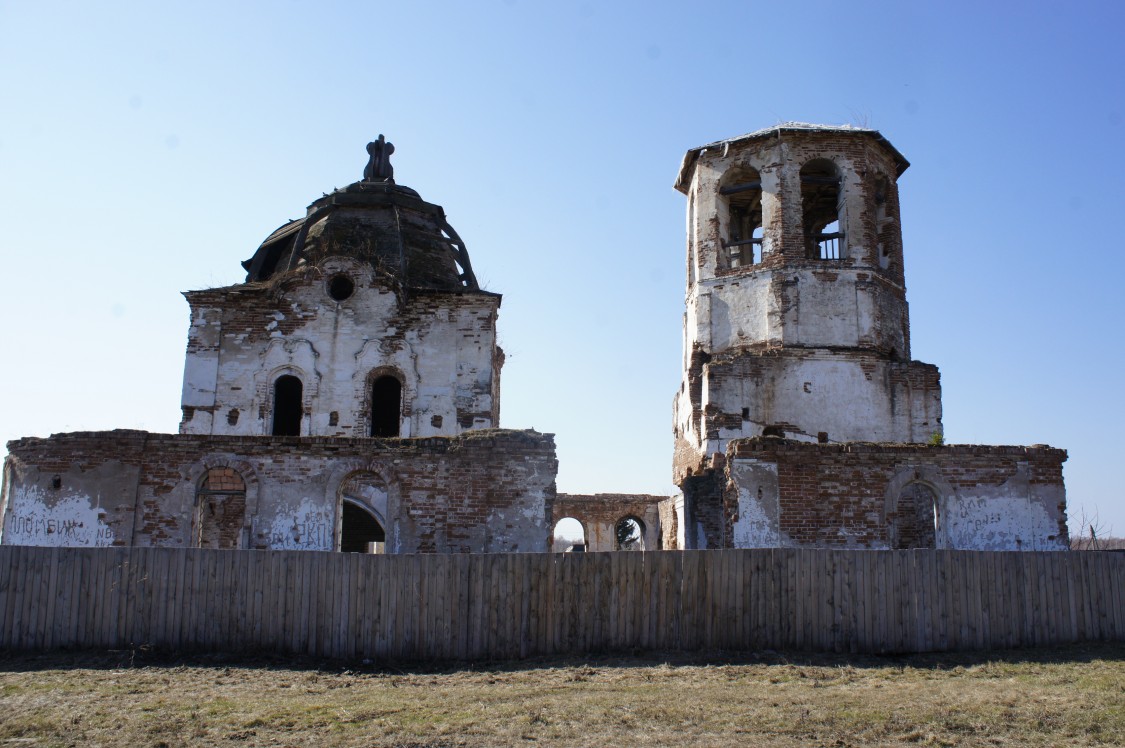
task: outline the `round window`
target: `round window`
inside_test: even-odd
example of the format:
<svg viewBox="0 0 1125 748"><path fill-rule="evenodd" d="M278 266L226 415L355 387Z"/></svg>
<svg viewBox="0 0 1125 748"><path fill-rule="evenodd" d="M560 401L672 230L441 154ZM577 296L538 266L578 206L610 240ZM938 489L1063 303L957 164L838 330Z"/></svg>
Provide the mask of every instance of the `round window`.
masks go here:
<svg viewBox="0 0 1125 748"><path fill-rule="evenodd" d="M355 285L352 279L346 275L334 275L328 282L328 294L336 301L344 301L354 293Z"/></svg>

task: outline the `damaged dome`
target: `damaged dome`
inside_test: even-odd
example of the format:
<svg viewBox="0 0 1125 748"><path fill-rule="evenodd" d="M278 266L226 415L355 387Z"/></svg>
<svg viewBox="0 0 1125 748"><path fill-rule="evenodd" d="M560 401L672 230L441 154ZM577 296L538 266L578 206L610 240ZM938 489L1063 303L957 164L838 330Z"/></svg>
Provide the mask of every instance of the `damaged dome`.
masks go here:
<svg viewBox="0 0 1125 748"><path fill-rule="evenodd" d="M246 282L265 281L306 265L316 265L329 256L346 256L371 264L377 275L400 287L444 291L479 291L464 243L447 221L442 207L425 201L412 189L395 184L388 158L394 147L380 135L379 140L368 145L369 161L362 180L326 195L310 204L305 218L289 222L269 235L250 259L242 263L247 272Z"/></svg>

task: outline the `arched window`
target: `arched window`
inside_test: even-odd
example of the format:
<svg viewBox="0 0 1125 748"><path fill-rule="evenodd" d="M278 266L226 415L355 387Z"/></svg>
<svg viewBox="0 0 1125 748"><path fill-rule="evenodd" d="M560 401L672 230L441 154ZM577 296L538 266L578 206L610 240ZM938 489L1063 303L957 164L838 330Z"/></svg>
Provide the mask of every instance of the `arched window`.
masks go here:
<svg viewBox="0 0 1125 748"><path fill-rule="evenodd" d="M894 549L925 548L935 548L939 519L937 494L928 484L918 481L913 481L905 486L897 499L893 544Z"/></svg>
<svg viewBox="0 0 1125 748"><path fill-rule="evenodd" d="M371 412L370 416L371 430L371 437L398 437L400 433L402 398L402 384L396 377L389 375L383 375L373 380L371 388Z"/></svg>
<svg viewBox="0 0 1125 748"><path fill-rule="evenodd" d="M379 475L371 472L360 472L352 475L341 485L339 497L338 549L343 552L366 553L385 553L386 528L385 519L388 508L388 494L385 482Z"/></svg>
<svg viewBox="0 0 1125 748"><path fill-rule="evenodd" d="M621 518L614 526L615 549L628 551L637 550L644 551L644 526L641 520L630 516Z"/></svg>
<svg viewBox="0 0 1125 748"><path fill-rule="evenodd" d="M580 521L572 517L564 517L557 522L554 529L551 548L552 552L583 552L587 550L584 527Z"/></svg>
<svg viewBox="0 0 1125 748"><path fill-rule="evenodd" d="M303 388L301 380L294 375L284 375L275 380L274 392L272 434L276 436L299 436L301 432Z"/></svg>
<svg viewBox="0 0 1125 748"><path fill-rule="evenodd" d="M762 261L762 202L761 179L758 171L750 166L730 170L724 177L719 194L724 198L727 209L727 230L722 242L724 256L721 262L722 267L736 268L757 264Z"/></svg>
<svg viewBox="0 0 1125 748"><path fill-rule="evenodd" d="M376 517L370 512L358 504L345 500L342 507L341 520L340 551L350 553L382 553L384 549L385 537L385 530Z"/></svg>
<svg viewBox="0 0 1125 748"><path fill-rule="evenodd" d="M237 471L231 468L212 468L205 474L197 491L198 519L196 541L197 547L217 549L237 549L240 545L241 532L245 521L246 491L245 481Z"/></svg>
<svg viewBox="0 0 1125 748"><path fill-rule="evenodd" d="M877 258L880 268L888 269L897 250L896 229L891 208L892 186L887 177L882 174L876 174L873 181L873 195L877 251Z"/></svg>
<svg viewBox="0 0 1125 748"><path fill-rule="evenodd" d="M840 176L834 163L826 159L814 159L803 166L800 172L802 196L803 223L807 256L812 259L829 260L838 260L844 257L844 234L841 230L839 220L842 192L840 186Z"/></svg>

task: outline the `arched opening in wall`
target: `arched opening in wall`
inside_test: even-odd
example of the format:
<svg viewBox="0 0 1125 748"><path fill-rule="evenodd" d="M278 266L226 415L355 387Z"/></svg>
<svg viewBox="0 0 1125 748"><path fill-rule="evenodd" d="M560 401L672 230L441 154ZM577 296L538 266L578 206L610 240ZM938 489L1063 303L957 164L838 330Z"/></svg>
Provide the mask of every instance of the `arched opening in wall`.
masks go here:
<svg viewBox="0 0 1125 748"><path fill-rule="evenodd" d="M875 218L878 223L887 220L887 205L888 181L885 175L881 174L876 174L873 181L874 187L873 194L875 211L874 212Z"/></svg>
<svg viewBox="0 0 1125 748"><path fill-rule="evenodd" d="M882 269L889 269L895 243L891 229L892 221L888 210L890 191L890 182L884 174L876 174L873 181L873 202L876 231L877 257L879 265Z"/></svg>
<svg viewBox="0 0 1125 748"><path fill-rule="evenodd" d="M644 526L641 520L630 516L619 519L614 527L615 545L616 550L631 551L644 551Z"/></svg>
<svg viewBox="0 0 1125 748"><path fill-rule="evenodd" d="M939 521L938 495L928 484L916 480L905 486L897 499L894 533L894 549L926 548L935 548Z"/></svg>
<svg viewBox="0 0 1125 748"><path fill-rule="evenodd" d="M345 499L342 506L341 519L340 552L348 553L383 553L385 549L385 530L374 514L357 504Z"/></svg>
<svg viewBox="0 0 1125 748"><path fill-rule="evenodd" d="M382 477L372 472L361 472L350 475L341 485L339 493L339 513L337 547L341 552L368 553L385 553L386 519L388 508L388 491Z"/></svg>
<svg viewBox="0 0 1125 748"><path fill-rule="evenodd" d="M587 548L584 527L580 521L572 517L564 517L556 523L553 531L551 552L585 552Z"/></svg>
<svg viewBox="0 0 1125 748"><path fill-rule="evenodd" d="M303 390L303 386L300 379L292 375L283 375L276 380L274 386L272 434L276 436L299 436L301 431Z"/></svg>
<svg viewBox="0 0 1125 748"><path fill-rule="evenodd" d="M689 286L694 284L696 280L696 268L698 260L698 237L697 232L698 224L695 207L696 203L696 192L694 187L688 195L687 223L688 245L688 256L687 281Z"/></svg>
<svg viewBox="0 0 1125 748"><path fill-rule="evenodd" d="M735 268L759 264L762 260L763 233L762 220L762 192L759 172L751 167L741 167L730 171L724 176L720 188L721 204L725 204L727 211L727 234L721 238L723 253L721 267Z"/></svg>
<svg viewBox="0 0 1125 748"><path fill-rule="evenodd" d="M198 520L196 534L196 545L201 548L222 549L236 549L240 547L243 527L245 522L246 492L245 481L235 469L223 467L209 469L198 486L196 497Z"/></svg>
<svg viewBox="0 0 1125 748"><path fill-rule="evenodd" d="M833 261L844 257L844 234L841 230L839 219L842 194L839 173L834 163L827 159L814 159L805 164L800 171L804 236L807 256L812 259Z"/></svg>
<svg viewBox="0 0 1125 748"><path fill-rule="evenodd" d="M376 378L371 384L371 437L398 437L400 433L402 398L402 384L395 376L383 375Z"/></svg>

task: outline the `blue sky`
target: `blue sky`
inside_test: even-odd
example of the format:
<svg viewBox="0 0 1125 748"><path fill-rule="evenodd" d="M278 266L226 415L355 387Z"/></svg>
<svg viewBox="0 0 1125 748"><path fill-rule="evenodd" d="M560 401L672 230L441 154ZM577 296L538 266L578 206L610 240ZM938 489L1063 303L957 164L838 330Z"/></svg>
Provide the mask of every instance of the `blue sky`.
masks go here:
<svg viewBox="0 0 1125 748"><path fill-rule="evenodd" d="M1073 519L1084 510L1125 535L1125 496L1116 469L1121 457L1125 242L1116 232L1125 192L1125 53L1119 39L1125 6L1110 3L632 2L627 3L509 2L16 3L0 1L0 214L4 230L0 325L0 438L115 427L176 430L188 309L179 291L242 281L241 265L267 234L324 192L361 178L366 143L382 132L396 144L396 178L442 206L469 248L477 278L504 297L499 329L508 360L503 373L502 425L557 434L560 491L670 492L671 401L680 379L685 199L670 187L686 149L790 119L878 128L913 164L900 181L913 356L941 367L947 440L955 443L1049 444L1070 450L1065 470Z"/></svg>

